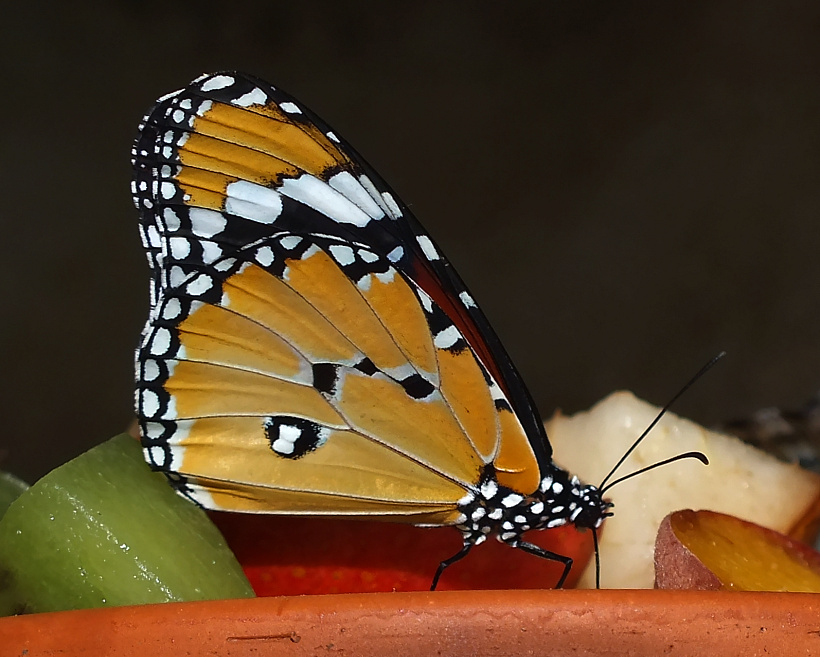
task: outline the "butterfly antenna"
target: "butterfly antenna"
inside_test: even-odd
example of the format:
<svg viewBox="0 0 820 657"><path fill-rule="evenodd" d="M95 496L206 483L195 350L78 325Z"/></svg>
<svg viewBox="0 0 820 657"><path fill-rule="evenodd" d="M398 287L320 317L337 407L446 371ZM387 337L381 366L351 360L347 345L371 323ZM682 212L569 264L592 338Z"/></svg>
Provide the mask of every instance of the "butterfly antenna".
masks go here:
<svg viewBox="0 0 820 657"><path fill-rule="evenodd" d="M709 463L704 454L697 452L688 452L657 463L625 476L607 485L607 483L616 472L677 400L700 378L722 358L726 355L726 351L721 351L702 367L671 399L660 411L650 424L623 455L603 480L599 486L601 494L613 485L638 474L669 463L686 458L696 458L704 463Z"/></svg>
<svg viewBox="0 0 820 657"><path fill-rule="evenodd" d="M617 484L654 469L677 461L692 458L696 459L705 465L709 464L708 458L703 453L696 451L691 451L674 456L647 466L616 479L600 489L600 494L603 496L605 492Z"/></svg>

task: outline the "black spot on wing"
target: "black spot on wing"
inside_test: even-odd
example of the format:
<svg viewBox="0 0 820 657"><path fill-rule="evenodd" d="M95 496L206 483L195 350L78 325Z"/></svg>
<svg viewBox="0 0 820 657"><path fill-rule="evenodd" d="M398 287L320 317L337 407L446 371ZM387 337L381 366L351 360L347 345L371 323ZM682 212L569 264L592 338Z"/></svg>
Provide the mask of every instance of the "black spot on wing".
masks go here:
<svg viewBox="0 0 820 657"><path fill-rule="evenodd" d="M306 419L292 416L279 415L267 418L264 424L264 431L274 453L281 457L291 459L298 459L320 447L327 439L330 432L328 428Z"/></svg>
<svg viewBox="0 0 820 657"><path fill-rule="evenodd" d="M436 390L435 386L420 375L420 374L416 373L407 377L399 382L407 394L414 399L424 399L430 396Z"/></svg>
<svg viewBox="0 0 820 657"><path fill-rule="evenodd" d="M332 363L317 363L312 365L313 383L313 387L323 394L331 396L335 394L337 389L339 374L339 366Z"/></svg>
<svg viewBox="0 0 820 657"><path fill-rule="evenodd" d="M509 403L505 398L495 398L494 403L496 410L503 410L513 412L512 408Z"/></svg>
<svg viewBox="0 0 820 657"><path fill-rule="evenodd" d="M365 357L355 364L354 367L357 370L369 376L373 376L377 372L379 371L375 365L369 358Z"/></svg>

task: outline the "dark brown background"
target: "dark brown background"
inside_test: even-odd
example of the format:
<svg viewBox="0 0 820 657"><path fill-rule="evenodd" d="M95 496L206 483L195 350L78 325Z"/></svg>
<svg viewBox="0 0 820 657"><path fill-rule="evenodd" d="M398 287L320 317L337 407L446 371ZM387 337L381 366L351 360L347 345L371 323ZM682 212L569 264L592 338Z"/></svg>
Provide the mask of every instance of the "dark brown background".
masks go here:
<svg viewBox="0 0 820 657"><path fill-rule="evenodd" d="M183 85L203 71L241 67L288 89L345 135L399 192L455 263L507 344L545 413L585 408L613 389L628 388L660 404L713 353L725 347L730 357L680 403L679 410L708 423L771 404L798 405L820 386L820 342L817 337L820 141L820 4L758 1L662 3L619 2L437 3L232 1L209 10L204 2L16 3L0 24L3 236L0 245L2 394L0 447L6 451L5 467L31 479L125 427L131 416L132 352L147 307L147 273L128 193L128 151L138 120L157 96Z"/></svg>

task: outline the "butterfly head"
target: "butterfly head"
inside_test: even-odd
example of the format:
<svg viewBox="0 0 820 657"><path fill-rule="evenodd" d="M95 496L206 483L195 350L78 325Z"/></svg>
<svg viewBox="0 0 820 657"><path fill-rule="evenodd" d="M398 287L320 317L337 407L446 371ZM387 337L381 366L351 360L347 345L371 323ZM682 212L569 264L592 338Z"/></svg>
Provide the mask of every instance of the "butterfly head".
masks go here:
<svg viewBox="0 0 820 657"><path fill-rule="evenodd" d="M587 484L553 464L549 473L543 477L537 491L531 496L544 504L544 508L540 518L534 525L533 529L547 529L571 523L580 529L598 529L606 518L612 515L612 503L603 499L600 488Z"/></svg>
<svg viewBox="0 0 820 657"><path fill-rule="evenodd" d="M611 510L614 505L613 503L604 499L599 488L592 485L581 485L578 490L580 499L577 509L579 509L576 516L572 519L573 524L580 529L598 529L606 518L614 515Z"/></svg>

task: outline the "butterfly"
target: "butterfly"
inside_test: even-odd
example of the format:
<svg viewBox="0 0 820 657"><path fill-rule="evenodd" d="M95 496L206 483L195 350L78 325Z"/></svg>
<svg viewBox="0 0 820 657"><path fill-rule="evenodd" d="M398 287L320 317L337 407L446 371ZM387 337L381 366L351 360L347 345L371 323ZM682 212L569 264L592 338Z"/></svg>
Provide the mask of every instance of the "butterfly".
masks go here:
<svg viewBox="0 0 820 657"><path fill-rule="evenodd" d="M410 211L352 147L306 107L272 85L240 72L204 75L158 101L142 121L132 154L134 202L139 212L141 236L151 270L150 310L136 355L136 404L146 461L166 474L180 494L208 509L255 513L368 518L428 526L454 526L463 533L463 549L438 565L432 589L445 569L492 535L509 546L564 564L561 587L573 561L523 540L524 532L570 524L596 530L611 512L600 491L557 466L537 409L514 364L458 274Z"/></svg>

